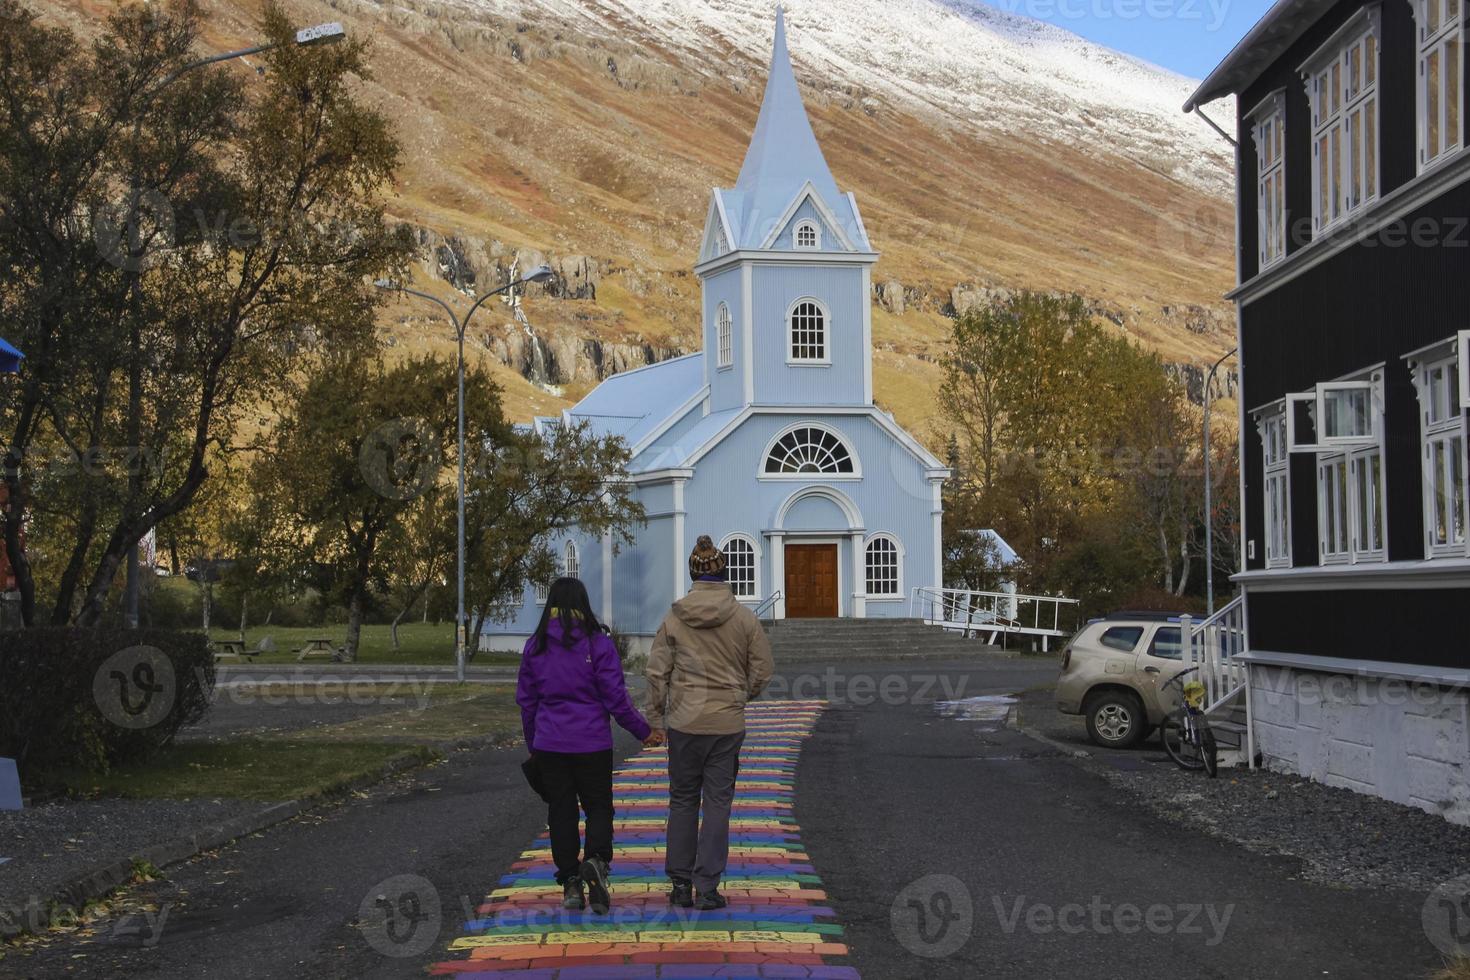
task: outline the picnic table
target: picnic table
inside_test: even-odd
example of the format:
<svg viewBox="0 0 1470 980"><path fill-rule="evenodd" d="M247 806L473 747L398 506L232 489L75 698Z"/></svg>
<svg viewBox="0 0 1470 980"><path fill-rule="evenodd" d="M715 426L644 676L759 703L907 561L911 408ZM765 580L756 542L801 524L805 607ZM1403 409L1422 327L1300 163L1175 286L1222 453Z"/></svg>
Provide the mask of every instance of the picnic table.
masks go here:
<svg viewBox="0 0 1470 980"><path fill-rule="evenodd" d="M301 648L296 651L298 662L304 661L306 658L316 656L325 657L334 660L338 658L338 649L334 647L330 638L324 637L318 637L305 640Z"/></svg>
<svg viewBox="0 0 1470 980"><path fill-rule="evenodd" d="M228 657L238 659L247 655L244 642L237 639L223 639L213 641L212 645L216 662Z"/></svg>

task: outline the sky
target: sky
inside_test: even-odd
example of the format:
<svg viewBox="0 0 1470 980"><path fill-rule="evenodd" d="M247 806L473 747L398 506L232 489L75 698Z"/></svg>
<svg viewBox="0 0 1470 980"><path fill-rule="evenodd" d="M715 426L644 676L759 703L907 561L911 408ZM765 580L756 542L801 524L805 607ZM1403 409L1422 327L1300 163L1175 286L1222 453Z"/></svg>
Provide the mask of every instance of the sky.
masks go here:
<svg viewBox="0 0 1470 980"><path fill-rule="evenodd" d="M1202 78L1222 59L1271 5L1272 0L984 0L991 5L1010 12L1050 22L1097 43L1128 53L1192 78Z"/></svg>

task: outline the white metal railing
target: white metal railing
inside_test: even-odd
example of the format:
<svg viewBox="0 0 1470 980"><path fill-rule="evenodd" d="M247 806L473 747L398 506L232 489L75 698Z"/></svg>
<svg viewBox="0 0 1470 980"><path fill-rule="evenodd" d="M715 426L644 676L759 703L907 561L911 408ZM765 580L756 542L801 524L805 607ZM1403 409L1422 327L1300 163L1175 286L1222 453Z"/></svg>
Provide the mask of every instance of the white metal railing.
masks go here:
<svg viewBox="0 0 1470 980"><path fill-rule="evenodd" d="M967 633L1018 634L1048 638L1069 636L1075 631L1078 600L1061 597L957 589L918 587L911 592L910 617L921 619L927 624L963 630Z"/></svg>
<svg viewBox="0 0 1470 980"><path fill-rule="evenodd" d="M1243 690L1247 683L1247 666L1235 656L1247 650L1247 639L1243 595L1236 598L1209 618L1196 623L1188 615L1181 617L1181 634L1184 660L1199 668L1200 679L1206 686L1208 711L1213 711Z"/></svg>
<svg viewBox="0 0 1470 980"><path fill-rule="evenodd" d="M769 609L773 621L776 617L776 604L780 602L783 598L783 594L781 590L776 590L758 605L754 607L753 611L758 620L762 617L762 611Z"/></svg>

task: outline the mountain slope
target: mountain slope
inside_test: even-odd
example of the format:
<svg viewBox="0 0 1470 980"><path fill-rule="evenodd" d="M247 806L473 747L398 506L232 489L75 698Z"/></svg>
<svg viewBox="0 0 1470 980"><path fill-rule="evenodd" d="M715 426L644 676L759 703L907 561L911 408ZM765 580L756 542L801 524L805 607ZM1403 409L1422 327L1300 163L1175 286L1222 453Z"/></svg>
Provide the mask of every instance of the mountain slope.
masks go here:
<svg viewBox="0 0 1470 980"><path fill-rule="evenodd" d="M872 242L884 254L875 272L875 375L878 399L922 437L940 437L929 421L948 314L1001 290L1023 287L1078 291L1106 318L1176 362L1196 365L1229 347L1232 324L1220 297L1232 278L1229 147L1200 122L1179 112L1189 81L1039 23L969 0L791 0L787 17L793 60L814 127L840 187L857 193ZM395 213L421 228L425 258L416 278L445 291L502 283L512 264L551 259L559 278L525 298L526 327L497 305L476 316L473 349L496 364L517 415L556 410L608 372L698 346L698 285L691 273L711 186L733 184L758 110L773 29L773 6L765 0L398 0L300 0L289 7L304 22L342 20L350 33L372 35L375 72L366 94L396 120L406 148ZM254 0L206 0L209 47L239 47L253 39ZM399 346L449 348L448 330L424 308L393 304L383 328ZM110 5L89 0L39 0L43 13L91 30Z"/></svg>

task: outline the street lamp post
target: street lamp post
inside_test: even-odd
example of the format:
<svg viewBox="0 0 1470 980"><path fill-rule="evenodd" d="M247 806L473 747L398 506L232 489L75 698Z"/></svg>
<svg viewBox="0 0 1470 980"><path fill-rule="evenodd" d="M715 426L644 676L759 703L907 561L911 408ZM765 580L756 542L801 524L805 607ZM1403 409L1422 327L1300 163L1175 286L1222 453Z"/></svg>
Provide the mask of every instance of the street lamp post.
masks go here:
<svg viewBox="0 0 1470 980"><path fill-rule="evenodd" d="M1204 399L1204 420L1203 424L1205 504L1207 611L1209 616L1213 617L1215 610L1213 579L1213 494L1211 470L1212 465L1211 448L1211 406L1212 386L1217 371L1226 360L1237 353L1238 348L1233 348L1212 366L1205 380Z"/></svg>
<svg viewBox="0 0 1470 980"><path fill-rule="evenodd" d="M163 89L189 71L209 65L264 52L282 46L278 41L217 54L185 64L175 72L165 77L144 96L145 101L153 98ZM129 629L137 629L139 622L140 561L139 546L136 542L128 551L124 597L124 626ZM341 22L330 22L297 30L293 40L294 45L304 47L338 42L345 37L345 30ZM129 207L136 208L138 189L135 181L129 203ZM137 372L135 368L133 384L137 383ZM137 128L142 124L140 115Z"/></svg>
<svg viewBox="0 0 1470 980"><path fill-rule="evenodd" d="M471 317L486 300L528 282L544 282L554 274L548 266L542 265L532 270L528 275L482 295L476 300L461 320L447 303L433 295L406 287L387 279L376 280L374 285L381 289L409 294L435 303L442 309L455 328L457 341L458 439L457 478L457 609L455 635L456 639L456 678L461 683L465 682L466 662L465 630L466 626L465 593L466 541L465 494L465 374L464 337Z"/></svg>

